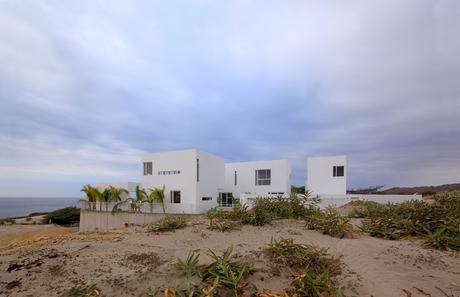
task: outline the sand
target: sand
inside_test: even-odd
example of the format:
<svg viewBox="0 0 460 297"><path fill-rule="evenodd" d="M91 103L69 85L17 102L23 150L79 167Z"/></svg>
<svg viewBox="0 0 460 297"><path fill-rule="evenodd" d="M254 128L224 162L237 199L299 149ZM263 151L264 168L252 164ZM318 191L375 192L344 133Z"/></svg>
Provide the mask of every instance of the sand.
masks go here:
<svg viewBox="0 0 460 297"><path fill-rule="evenodd" d="M15 237L8 237L3 229L0 233L0 288L0 296L62 296L74 286L95 283L101 289L104 296L139 296L150 287L161 287L173 285L181 276L173 264L176 257L185 257L190 250L200 249L201 253L200 261L206 263L210 259L205 255L208 248L219 251L231 246L240 257L254 257L256 261L256 271L249 279L260 289L279 290L289 285L291 279L287 271L275 272L269 262L260 252L272 238L287 237L294 238L296 242L313 244L328 248L331 255L342 258L343 274L338 280L348 296L447 296L460 296L460 262L459 253L433 250L424 248L419 240L390 241L362 235L355 239L336 239L304 228L301 221L283 220L262 227L244 226L239 230L224 233L207 230L207 221L200 217L193 217L186 228L165 234L148 234L141 226L112 231L85 233L72 233L75 229L68 229L67 234L56 232L60 227L32 226L3 226L2 228L14 228ZM28 234L44 232L50 235L18 243L19 234Z"/></svg>

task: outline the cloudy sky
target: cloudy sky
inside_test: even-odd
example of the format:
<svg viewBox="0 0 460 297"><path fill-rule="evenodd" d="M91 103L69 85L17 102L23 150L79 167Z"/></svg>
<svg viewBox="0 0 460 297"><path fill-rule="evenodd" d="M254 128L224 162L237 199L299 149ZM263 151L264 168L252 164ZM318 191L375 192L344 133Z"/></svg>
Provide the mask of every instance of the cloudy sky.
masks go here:
<svg viewBox="0 0 460 297"><path fill-rule="evenodd" d="M106 181L135 180L140 178L140 156L143 152L193 148L199 148L224 157L226 161L236 161L287 158L292 163L294 184L302 185L306 177L306 157L314 155L348 154L348 187L356 187L380 184L389 186L439 184L460 181L460 0L312 1L60 1L30 1L0 0L0 196L63 196L78 195L82 184Z"/></svg>

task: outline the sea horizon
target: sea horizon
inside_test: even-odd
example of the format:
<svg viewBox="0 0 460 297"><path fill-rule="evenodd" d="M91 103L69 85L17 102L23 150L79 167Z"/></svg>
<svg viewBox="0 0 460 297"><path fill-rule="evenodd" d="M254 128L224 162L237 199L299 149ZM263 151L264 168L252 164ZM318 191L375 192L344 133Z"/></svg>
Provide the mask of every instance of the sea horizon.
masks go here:
<svg viewBox="0 0 460 297"><path fill-rule="evenodd" d="M49 212L61 208L72 206L79 207L78 201L83 198L79 197L10 197L6 196L4 197L0 197L0 218L4 218L26 216L32 213L43 212Z"/></svg>

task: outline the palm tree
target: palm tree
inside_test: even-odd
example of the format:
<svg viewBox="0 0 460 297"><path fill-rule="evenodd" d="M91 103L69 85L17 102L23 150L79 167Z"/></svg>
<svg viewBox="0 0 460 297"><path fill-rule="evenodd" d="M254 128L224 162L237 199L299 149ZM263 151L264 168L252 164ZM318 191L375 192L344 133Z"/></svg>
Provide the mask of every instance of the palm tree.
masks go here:
<svg viewBox="0 0 460 297"><path fill-rule="evenodd" d="M140 212L141 206L147 199L148 196L145 190L144 189L140 189L140 188L137 184L135 193L136 197L135 199L130 198L132 210Z"/></svg>
<svg viewBox="0 0 460 297"><path fill-rule="evenodd" d="M115 188L111 186L110 185L107 189L108 195L109 195L109 199L106 201L108 202L112 201L116 203L114 207L114 209L116 209L118 212L118 206L124 202L122 201L121 201L123 194L129 194L128 190L121 188ZM108 206L106 204L106 211ZM112 210L112 212L113 214L114 210Z"/></svg>
<svg viewBox="0 0 460 297"><path fill-rule="evenodd" d="M105 204L106 211L108 211L108 203L112 200L112 196L110 188L112 187L110 186L107 188L103 190L100 196L101 203L100 207L100 211L102 207L102 202L106 203Z"/></svg>
<svg viewBox="0 0 460 297"><path fill-rule="evenodd" d="M151 213L152 211L152 207L154 202L158 202L161 203L163 209L163 213L165 213L164 200L165 196L164 191L165 193L165 187L164 184L162 188L148 189L151 191L148 197L148 202L150 203L151 207Z"/></svg>
<svg viewBox="0 0 460 297"><path fill-rule="evenodd" d="M86 193L88 200L88 204L89 202L90 209L95 210L96 208L96 203L101 200L101 193L97 188L87 184L81 189L81 191Z"/></svg>

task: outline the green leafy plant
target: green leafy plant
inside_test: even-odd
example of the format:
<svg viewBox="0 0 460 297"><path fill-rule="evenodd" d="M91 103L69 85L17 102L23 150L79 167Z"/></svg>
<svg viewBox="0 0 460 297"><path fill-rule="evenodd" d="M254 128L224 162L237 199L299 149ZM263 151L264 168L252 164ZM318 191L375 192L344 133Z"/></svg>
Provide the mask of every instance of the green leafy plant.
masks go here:
<svg viewBox="0 0 460 297"><path fill-rule="evenodd" d="M306 269L297 275L296 275L291 285L291 292L297 296L320 297L334 297L338 295L339 290L331 278L330 273L327 269L319 273L313 273L308 269Z"/></svg>
<svg viewBox="0 0 460 297"><path fill-rule="evenodd" d="M340 274L340 264L339 260L328 256L327 249L321 248L314 245L295 244L293 238L281 238L278 240L272 238L265 251L267 255L275 262L289 267L300 268L307 268L313 272L318 273L327 270L333 275Z"/></svg>
<svg viewBox="0 0 460 297"><path fill-rule="evenodd" d="M213 262L205 267L200 273L203 281L212 283L216 282L221 286L231 289L235 296L240 296L244 291L253 286L252 284L246 281L246 279L252 270L255 262L246 262L238 260L235 257L232 253L232 248L227 248L220 256L211 250L209 250L209 256L212 258Z"/></svg>
<svg viewBox="0 0 460 297"><path fill-rule="evenodd" d="M373 236L382 238L395 240L402 239L412 236L418 236L425 240L424 245L439 249L443 249L460 250L460 191L452 191L454 192L439 193L430 197L432 202L420 201L409 201L397 204L388 203L383 205L379 204L368 203L365 208L354 214L365 218L361 225L361 229Z"/></svg>
<svg viewBox="0 0 460 297"><path fill-rule="evenodd" d="M320 231L324 234L339 238L354 238L358 230L356 230L350 222L350 219L339 214L337 210L329 208L324 211L319 210L311 211L310 216L306 217L305 220L307 229L316 230Z"/></svg>
<svg viewBox="0 0 460 297"><path fill-rule="evenodd" d="M148 232L162 232L171 231L177 229L184 228L186 225L186 218L182 216L165 216L167 217L163 218L149 226L147 229Z"/></svg>
<svg viewBox="0 0 460 297"><path fill-rule="evenodd" d="M291 238L282 238L278 240L272 239L265 251L267 256L276 263L295 270L294 277L290 287L285 289L282 295L269 291L265 291L257 295L261 297L290 296L312 296L316 297L331 296L339 296L340 291L335 282L334 277L341 273L340 260L329 256L326 249L317 247L313 245L296 244Z"/></svg>
<svg viewBox="0 0 460 297"><path fill-rule="evenodd" d="M226 220L221 220L223 221L218 221L214 223L212 227L209 228L212 230L217 230L221 232L225 232L230 231L236 228L237 224L237 223L232 221Z"/></svg>
<svg viewBox="0 0 460 297"><path fill-rule="evenodd" d="M197 251L191 251L185 260L179 259L181 258L176 258L176 262L175 264L178 269L182 271L187 278L190 278L196 273L200 255L195 252Z"/></svg>
<svg viewBox="0 0 460 297"><path fill-rule="evenodd" d="M194 283L196 282L190 282L180 283L172 287L166 288L164 291L164 297L208 297L221 296L216 293L219 285L217 279L212 285L206 283L200 282Z"/></svg>

